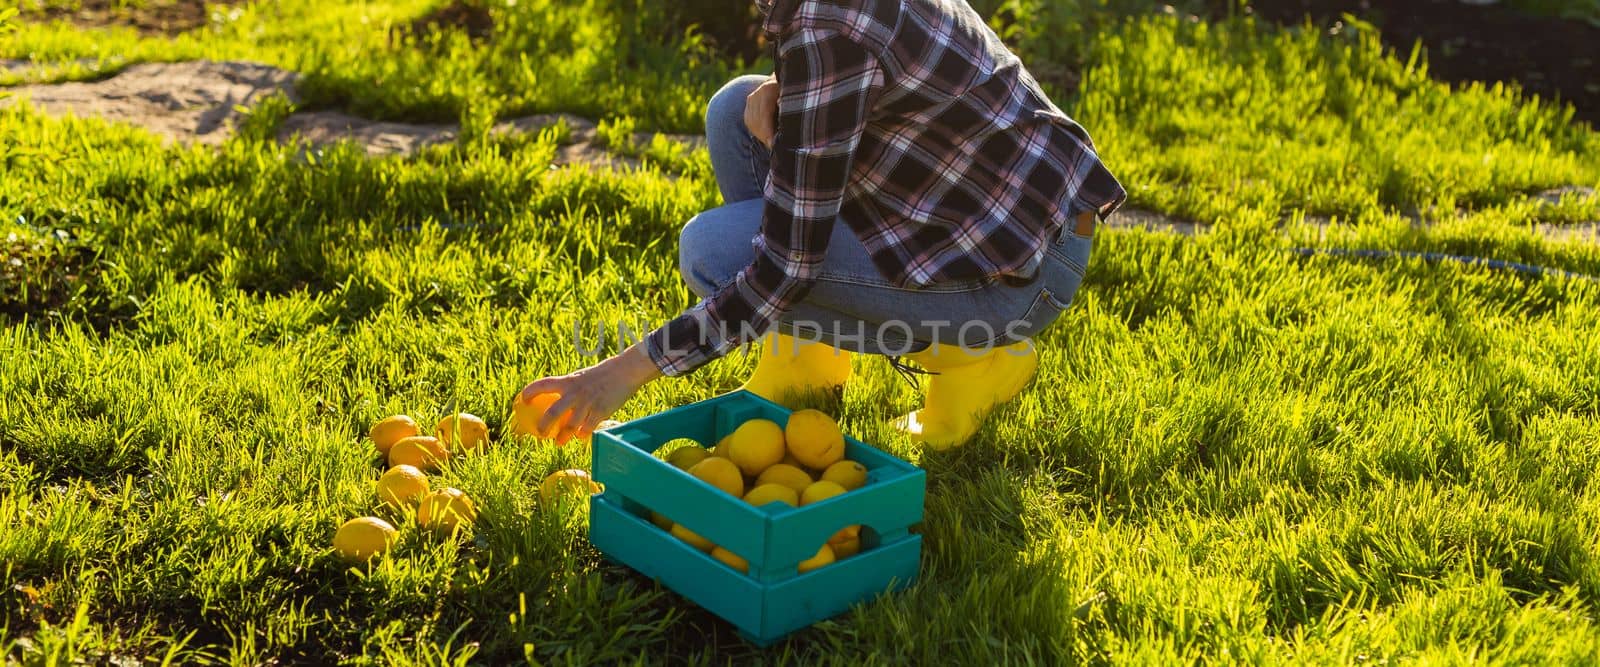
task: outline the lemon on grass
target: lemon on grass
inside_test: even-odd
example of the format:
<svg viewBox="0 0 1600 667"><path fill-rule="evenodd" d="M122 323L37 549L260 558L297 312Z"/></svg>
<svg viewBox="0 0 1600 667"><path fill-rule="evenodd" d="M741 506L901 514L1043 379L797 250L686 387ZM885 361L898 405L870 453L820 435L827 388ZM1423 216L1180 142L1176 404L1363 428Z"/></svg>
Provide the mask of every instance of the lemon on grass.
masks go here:
<svg viewBox="0 0 1600 667"><path fill-rule="evenodd" d="M828 467L820 476L820 480L835 482L848 491L853 491L865 485L868 472L867 468L857 461L842 460Z"/></svg>
<svg viewBox="0 0 1600 667"><path fill-rule="evenodd" d="M785 430L774 422L764 419L753 419L744 422L729 436L727 457L736 464L745 475L754 477L767 468L781 461L785 453Z"/></svg>
<svg viewBox="0 0 1600 667"><path fill-rule="evenodd" d="M733 462L727 459L715 457L708 457L690 469L689 473L695 477L737 498L742 498L744 494L744 481L739 469Z"/></svg>
<svg viewBox="0 0 1600 667"><path fill-rule="evenodd" d="M364 562L372 557L385 552L392 546L398 535L396 529L386 521L375 517L361 517L347 521L338 528L333 539L333 546L336 552L347 561L356 562Z"/></svg>
<svg viewBox="0 0 1600 667"><path fill-rule="evenodd" d="M834 553L829 545L823 544L814 556L799 563L798 568L799 573L803 574L832 563L835 562L836 558Z"/></svg>
<svg viewBox="0 0 1600 667"><path fill-rule="evenodd" d="M553 505L564 494L572 494L591 495L600 493L604 490L598 483L594 482L587 471L580 469L566 469L551 474L542 482L540 490L540 500L547 506Z"/></svg>
<svg viewBox="0 0 1600 667"><path fill-rule="evenodd" d="M394 415L381 420L373 425L369 432L369 436L379 453L386 456L394 444L404 438L421 434L417 424L411 417L404 415Z"/></svg>
<svg viewBox="0 0 1600 667"><path fill-rule="evenodd" d="M843 458L845 447L842 433L836 422L826 414L814 409L805 409L792 413L784 429L783 436L789 452L801 463L814 470L824 470Z"/></svg>
<svg viewBox="0 0 1600 667"><path fill-rule="evenodd" d="M613 428L622 425L622 422L611 419L601 420L595 427L593 431L601 431ZM592 441L593 432L586 434L586 445Z"/></svg>
<svg viewBox="0 0 1600 667"><path fill-rule="evenodd" d="M424 471L436 471L449 456L449 452L437 438L430 436L411 436L400 440L391 447L387 456L389 466L410 465Z"/></svg>
<svg viewBox="0 0 1600 667"><path fill-rule="evenodd" d="M794 489L780 484L771 483L758 486L745 495L744 500L751 505L759 507L774 502L780 502L793 507L798 506L799 498Z"/></svg>
<svg viewBox="0 0 1600 667"><path fill-rule="evenodd" d="M413 465L401 464L389 469L381 475L377 482L376 489L380 501L394 507L400 507L418 500L429 491L429 483L425 474Z"/></svg>
<svg viewBox="0 0 1600 667"><path fill-rule="evenodd" d="M768 484L779 484L789 487L797 493L801 492L815 481L804 469L794 465L779 463L764 470L757 478L757 485Z"/></svg>
<svg viewBox="0 0 1600 667"><path fill-rule="evenodd" d="M452 533L458 529L472 525L478 515L475 505L463 491L455 488L447 488L429 494L422 499L417 512L418 523L425 527L444 533Z"/></svg>
<svg viewBox="0 0 1600 667"><path fill-rule="evenodd" d="M461 454L470 454L489 443L489 431L485 422L477 416L467 413L461 413L444 417L438 422L435 429L435 435L450 451Z"/></svg>

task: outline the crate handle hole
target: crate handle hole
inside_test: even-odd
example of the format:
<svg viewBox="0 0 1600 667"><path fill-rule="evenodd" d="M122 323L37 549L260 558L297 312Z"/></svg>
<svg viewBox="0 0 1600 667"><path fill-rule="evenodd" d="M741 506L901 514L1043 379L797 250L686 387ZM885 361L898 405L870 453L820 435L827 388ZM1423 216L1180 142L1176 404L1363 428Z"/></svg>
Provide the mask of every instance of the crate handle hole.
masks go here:
<svg viewBox="0 0 1600 667"><path fill-rule="evenodd" d="M880 534L877 530L866 524L861 524L859 532L859 539L862 552L878 546L882 543Z"/></svg>

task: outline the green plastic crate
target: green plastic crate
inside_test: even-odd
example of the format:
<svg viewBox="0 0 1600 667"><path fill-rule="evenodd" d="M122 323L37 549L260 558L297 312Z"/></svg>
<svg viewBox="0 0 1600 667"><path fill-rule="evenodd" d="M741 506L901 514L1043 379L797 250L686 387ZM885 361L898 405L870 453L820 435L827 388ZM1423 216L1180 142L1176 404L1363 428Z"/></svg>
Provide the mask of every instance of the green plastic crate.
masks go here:
<svg viewBox="0 0 1600 667"><path fill-rule="evenodd" d="M923 517L925 475L920 469L847 436L846 457L868 468L867 483L860 489L797 509L778 502L754 508L652 455L667 441L687 437L709 448L747 419L764 418L785 426L791 410L741 390L636 420L595 433L593 440L593 473L605 492L591 497L590 540L605 556L639 571L734 625L747 640L764 647L795 631L848 610L852 604L910 585L920 569L921 536L909 532ZM748 561L749 574L741 573L663 531L650 521L651 509L680 522L684 527ZM861 552L801 575L796 568L840 529L861 524Z"/></svg>

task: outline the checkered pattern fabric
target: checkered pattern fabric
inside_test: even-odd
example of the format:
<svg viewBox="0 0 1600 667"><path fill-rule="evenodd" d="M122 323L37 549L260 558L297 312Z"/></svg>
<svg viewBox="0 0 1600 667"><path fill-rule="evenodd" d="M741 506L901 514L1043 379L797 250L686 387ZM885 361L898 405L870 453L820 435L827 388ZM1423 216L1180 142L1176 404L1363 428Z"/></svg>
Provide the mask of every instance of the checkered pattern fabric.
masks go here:
<svg viewBox="0 0 1600 667"><path fill-rule="evenodd" d="M765 17L763 27L774 51L779 88L778 113L761 232L753 241L756 259L733 282L645 338L649 354L666 375L682 375L764 333L809 290L821 266L835 220L844 221L867 248L878 271L897 287L916 288L940 283L1033 275L1057 231L1084 211L1106 216L1125 200L1125 190L1101 162L1088 133L1047 98L1036 81L965 0L756 0Z"/></svg>

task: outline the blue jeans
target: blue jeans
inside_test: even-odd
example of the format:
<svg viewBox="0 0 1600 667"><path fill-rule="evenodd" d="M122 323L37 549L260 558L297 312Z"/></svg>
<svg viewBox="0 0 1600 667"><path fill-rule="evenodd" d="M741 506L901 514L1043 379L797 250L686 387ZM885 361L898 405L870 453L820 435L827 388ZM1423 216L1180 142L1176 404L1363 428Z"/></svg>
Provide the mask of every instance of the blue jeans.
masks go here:
<svg viewBox="0 0 1600 667"><path fill-rule="evenodd" d="M1081 285L1093 243L1092 236L1078 235L1066 225L1051 245L1036 277L1022 285L993 279L910 288L895 287L876 270L864 246L844 221L836 222L814 288L780 320L780 332L851 351L898 356L925 349L931 343L976 348L1004 345L1030 339L1059 317ZM729 283L756 258L751 241L758 235L763 218L764 188L769 170L769 151L747 130L743 117L746 96L764 80L763 76L749 75L733 79L713 96L706 112L706 132L713 169L726 205L698 214L680 231L679 270L693 292L705 298Z"/></svg>

